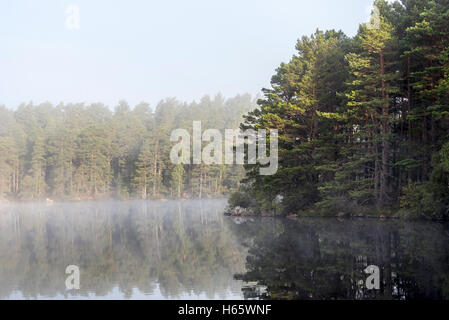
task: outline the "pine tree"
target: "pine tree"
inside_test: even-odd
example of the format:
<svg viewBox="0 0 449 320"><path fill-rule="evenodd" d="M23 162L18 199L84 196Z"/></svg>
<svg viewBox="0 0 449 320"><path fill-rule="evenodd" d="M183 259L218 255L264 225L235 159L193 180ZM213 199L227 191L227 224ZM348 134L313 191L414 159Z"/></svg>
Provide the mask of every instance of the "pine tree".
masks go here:
<svg viewBox="0 0 449 320"><path fill-rule="evenodd" d="M172 188L172 192L175 196L179 198L182 196L184 185L184 179L185 171L183 165L184 164L178 164L176 165L175 165L172 171L172 179L171 184Z"/></svg>

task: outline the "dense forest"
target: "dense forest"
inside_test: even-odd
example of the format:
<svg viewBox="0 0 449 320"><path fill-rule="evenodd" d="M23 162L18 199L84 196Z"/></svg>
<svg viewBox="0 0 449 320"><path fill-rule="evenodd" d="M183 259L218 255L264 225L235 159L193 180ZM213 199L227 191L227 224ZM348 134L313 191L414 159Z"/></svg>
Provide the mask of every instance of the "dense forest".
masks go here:
<svg viewBox="0 0 449 320"><path fill-rule="evenodd" d="M244 188L231 197L231 206L250 207L257 212L267 212L285 215L299 213L363 214L370 212L386 215L399 212L408 217L426 216L432 218L447 218L449 214L449 0L403 0L392 3L381 0L375 1L371 24L361 24L357 34L351 38L339 31L318 31L309 37L302 37L296 44L297 52L288 63L282 63L271 81L271 88L263 90L265 98L258 100L259 107L246 116L242 128L279 129L279 171L273 176L259 176L258 165L248 165Z"/></svg>
<svg viewBox="0 0 449 320"><path fill-rule="evenodd" d="M212 99L208 96L203 97L200 102L182 103L174 99L167 99L160 102L154 110L146 103L141 103L132 108L124 101L120 102L112 113L109 107L102 104L61 104L56 106L46 103L37 105L23 104L13 111L0 105L0 199L40 200L48 198L59 199L139 198L144 199L154 198L220 197L237 188L244 174L242 165L229 166L219 165L215 166L172 164L169 157L170 150L174 143L170 142L170 133L177 128L191 129L193 120L202 121L203 128L238 128L243 114L256 107L256 101L247 94L225 99L220 94Z"/></svg>
<svg viewBox="0 0 449 320"><path fill-rule="evenodd" d="M271 81L271 88L262 90L264 96L256 102L247 94L225 100L221 95L188 104L172 99L163 100L153 109L144 102L132 108L123 100L112 111L104 104L23 104L13 110L0 106L0 199L38 200L42 199L153 198L219 197L240 189L229 198L231 207L251 208L253 212L285 215L296 214L397 214L409 217L449 218L449 0L403 0L392 3L384 0L375 0L371 23L361 24L355 37L348 37L341 30L318 31L297 41L297 52L288 63L281 63ZM260 176L260 164L246 166L173 164L168 157L172 146L169 138L173 128L191 129L193 120L201 120L204 128L231 129L239 126L243 129L277 129L279 133L279 169L275 175Z"/></svg>

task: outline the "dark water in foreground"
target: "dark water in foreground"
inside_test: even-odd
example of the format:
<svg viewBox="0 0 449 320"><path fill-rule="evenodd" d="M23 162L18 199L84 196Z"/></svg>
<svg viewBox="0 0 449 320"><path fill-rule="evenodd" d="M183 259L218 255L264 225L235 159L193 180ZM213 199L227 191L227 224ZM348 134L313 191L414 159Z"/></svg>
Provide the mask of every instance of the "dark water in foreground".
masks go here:
<svg viewBox="0 0 449 320"><path fill-rule="evenodd" d="M23 204L0 208L0 299L87 299L232 299L255 298L309 299L449 299L449 226L441 223L367 220L303 219L296 221L266 218L254 219L238 219L222 216L226 200L207 200L203 201L131 202L97 202L47 205L43 204ZM377 265L380 270L380 290L367 290L364 284L367 276L363 271L368 265ZM80 290L66 290L66 268L69 264L80 267Z"/></svg>

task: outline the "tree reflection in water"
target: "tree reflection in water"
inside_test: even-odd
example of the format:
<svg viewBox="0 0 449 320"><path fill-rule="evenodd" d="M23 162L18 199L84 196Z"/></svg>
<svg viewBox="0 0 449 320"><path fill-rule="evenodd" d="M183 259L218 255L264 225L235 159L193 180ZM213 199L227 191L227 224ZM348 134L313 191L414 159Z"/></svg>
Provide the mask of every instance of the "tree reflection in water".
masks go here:
<svg viewBox="0 0 449 320"><path fill-rule="evenodd" d="M131 298L136 290L151 298L180 298L184 297L201 298L241 298L241 282L233 279L234 273L243 271L245 249L238 244L222 214L226 200L210 200L206 201L158 201L102 202L59 204L48 206L40 204L25 204L9 206L0 212L0 298L7 298L14 292L19 292L22 297L35 298L86 296L90 294L101 297L114 297L116 291L122 294L118 297ZM81 290L65 292L65 269L70 264L79 265L81 273Z"/></svg>
<svg viewBox="0 0 449 320"><path fill-rule="evenodd" d="M0 210L0 298L20 297L31 298L81 298L85 297L126 298L198 298L221 299L227 298L320 299L449 299L449 234L447 225L429 222L384 221L373 220L301 219L297 221L267 218L239 219L222 216L226 200L184 201L135 201L87 202L47 205L43 204L21 204L4 207ZM379 266L381 271L381 290L368 291L358 283L368 276L362 271L370 264ZM72 264L79 266L81 271L81 289L77 291L65 291L65 268Z"/></svg>
<svg viewBox="0 0 449 320"><path fill-rule="evenodd" d="M335 219L304 219L293 221L265 218L253 223L249 222L237 224L233 226L240 239L249 249L246 265L247 271L241 274L236 274L234 278L243 280L249 284L243 288L245 298L278 299L449 299L449 240L448 225L429 222L382 221L366 219L339 221ZM380 290L366 290L364 283L368 275L362 271L369 265L377 265L380 269Z"/></svg>

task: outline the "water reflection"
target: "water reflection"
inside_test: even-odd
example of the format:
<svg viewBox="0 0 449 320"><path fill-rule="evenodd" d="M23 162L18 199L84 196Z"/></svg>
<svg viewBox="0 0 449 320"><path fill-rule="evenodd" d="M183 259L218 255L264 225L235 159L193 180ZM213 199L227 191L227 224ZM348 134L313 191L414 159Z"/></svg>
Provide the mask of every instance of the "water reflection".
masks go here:
<svg viewBox="0 0 449 320"><path fill-rule="evenodd" d="M449 295L449 230L447 225L438 223L366 220L304 219L296 221L269 218L253 219L223 217L224 200L201 201L172 201L98 202L45 205L39 204L25 204L10 206L0 209L0 298L39 298L76 298L199 299L448 299ZM381 272L381 290L367 290L362 284L367 276L363 271L370 264L379 265ZM70 264L79 265L81 272L81 289L68 291L65 287L65 268Z"/></svg>
<svg viewBox="0 0 449 320"><path fill-rule="evenodd" d="M262 223L239 223L237 233L245 236L240 239L249 249L246 265L247 271L234 277L252 284L243 288L245 298L278 299L449 299L449 237L448 226L441 223L365 220L307 219L291 222L279 220L265 219ZM377 265L380 269L380 290L367 290L365 286L367 275L362 271L369 265Z"/></svg>
<svg viewBox="0 0 449 320"><path fill-rule="evenodd" d="M25 204L6 208L0 214L0 298L82 298L103 297L107 298L212 299L242 298L241 281L233 280L233 274L243 271L245 249L240 246L227 225L231 222L223 219L224 200L209 201L149 202L105 202L45 205ZM79 266L81 273L81 290L65 291L65 267L73 264Z"/></svg>

